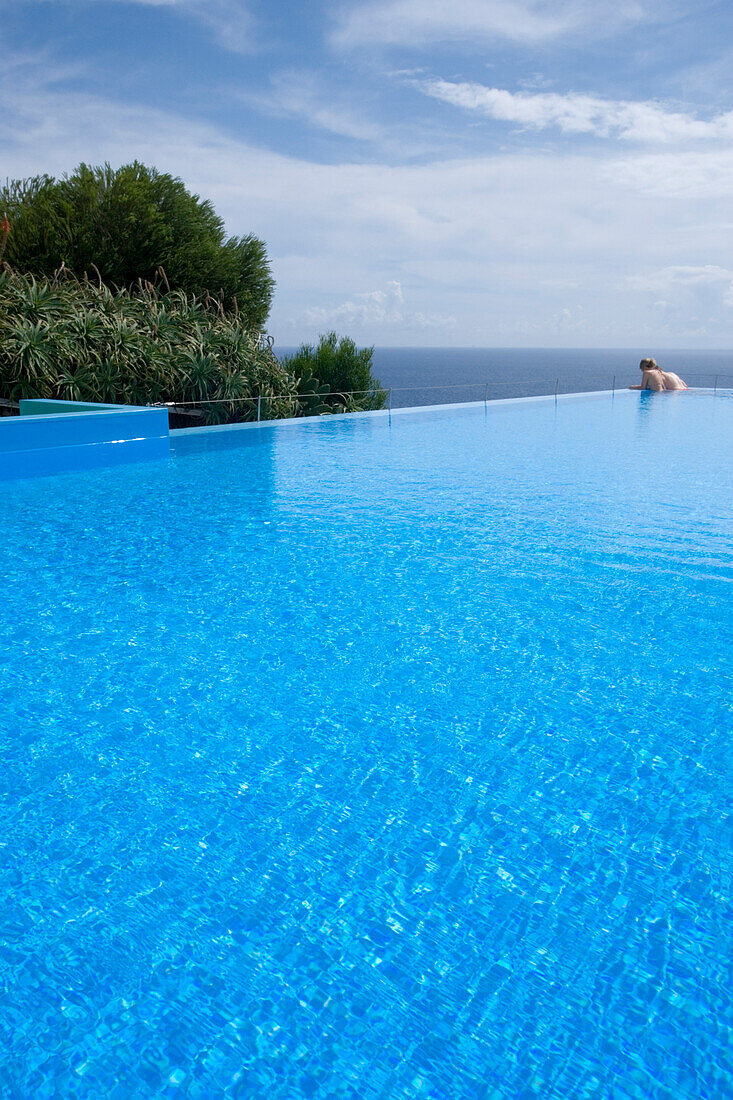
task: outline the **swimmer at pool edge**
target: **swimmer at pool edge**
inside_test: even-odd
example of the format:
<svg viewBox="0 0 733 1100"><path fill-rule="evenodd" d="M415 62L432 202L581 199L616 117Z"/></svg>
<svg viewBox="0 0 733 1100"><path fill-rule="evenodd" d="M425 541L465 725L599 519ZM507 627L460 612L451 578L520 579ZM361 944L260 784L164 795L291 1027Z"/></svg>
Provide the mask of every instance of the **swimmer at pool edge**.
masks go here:
<svg viewBox="0 0 733 1100"><path fill-rule="evenodd" d="M650 390L655 392L678 391L689 389L683 380L675 373L661 370L653 358L646 358L641 360L639 368L642 372L642 381L640 385L628 387L631 389Z"/></svg>

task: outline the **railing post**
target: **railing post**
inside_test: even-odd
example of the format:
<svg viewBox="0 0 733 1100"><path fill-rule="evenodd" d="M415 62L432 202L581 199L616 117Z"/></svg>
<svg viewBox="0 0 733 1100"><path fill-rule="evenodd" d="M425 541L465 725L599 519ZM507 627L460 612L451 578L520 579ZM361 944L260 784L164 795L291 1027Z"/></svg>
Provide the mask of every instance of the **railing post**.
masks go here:
<svg viewBox="0 0 733 1100"><path fill-rule="evenodd" d="M392 389L390 386L388 396L388 409L391 414L392 408Z"/></svg>
<svg viewBox="0 0 733 1100"><path fill-rule="evenodd" d="M615 394L615 382L616 376L614 373L612 383L612 394Z"/></svg>
<svg viewBox="0 0 733 1100"><path fill-rule="evenodd" d="M558 392L559 384L559 378L557 378L556 381L554 396L555 396L555 401L557 401Z"/></svg>
<svg viewBox="0 0 733 1100"><path fill-rule="evenodd" d="M715 375L714 386L714 393L718 392L717 391L717 386L719 375L717 374Z"/></svg>
<svg viewBox="0 0 733 1100"><path fill-rule="evenodd" d="M488 396L488 381L485 386L485 394L484 401L485 405L487 404Z"/></svg>
<svg viewBox="0 0 733 1100"><path fill-rule="evenodd" d="M261 395L258 395L257 402L257 421L260 422L261 416Z"/></svg>

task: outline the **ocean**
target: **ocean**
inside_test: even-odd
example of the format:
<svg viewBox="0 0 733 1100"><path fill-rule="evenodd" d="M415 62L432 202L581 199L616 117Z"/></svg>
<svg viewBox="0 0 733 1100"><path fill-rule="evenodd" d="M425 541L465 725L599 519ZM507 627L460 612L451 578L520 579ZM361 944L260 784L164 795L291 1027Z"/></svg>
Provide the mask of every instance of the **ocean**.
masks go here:
<svg viewBox="0 0 733 1100"><path fill-rule="evenodd" d="M373 372L385 388L392 390L392 408L540 395L558 393L585 392L627 387L639 381L638 363L642 357L653 355L664 369L674 370L691 386L714 387L716 379L721 387L733 387L733 350L674 350L660 351L647 347L633 349L481 348L431 347L374 347ZM275 348L278 354L291 353L295 348Z"/></svg>

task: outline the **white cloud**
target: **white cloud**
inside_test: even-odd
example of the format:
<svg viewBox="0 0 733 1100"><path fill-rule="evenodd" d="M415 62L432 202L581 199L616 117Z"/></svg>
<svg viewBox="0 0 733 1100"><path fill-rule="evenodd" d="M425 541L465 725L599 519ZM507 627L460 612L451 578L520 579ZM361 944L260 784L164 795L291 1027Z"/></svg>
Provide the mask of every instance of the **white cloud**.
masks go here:
<svg viewBox="0 0 733 1100"><path fill-rule="evenodd" d="M676 150L672 152L653 152L630 157L617 158L608 162L606 173L609 186L623 186L635 193L642 193L662 199L673 199L690 204L691 211L704 200L710 203L723 199L728 201L728 214L720 219L719 228L729 234L730 228L730 208L733 174L733 149L717 145L710 150Z"/></svg>
<svg viewBox="0 0 733 1100"><path fill-rule="evenodd" d="M635 290L652 292L656 294L664 293L668 298L673 295L676 287L696 291L712 288L718 291L725 306L733 306L733 269L709 264L707 265L674 265L644 274L629 276L628 283ZM669 302L665 299L653 303L668 307Z"/></svg>
<svg viewBox="0 0 733 1100"><path fill-rule="evenodd" d="M475 83L453 83L442 80L431 80L417 85L429 96L467 110L476 111L491 118L538 130L555 127L566 133L618 137L639 142L667 144L679 142L721 140L730 141L733 137L733 112L724 113L708 121L700 120L689 114L669 110L653 102L615 101L581 94L529 93L516 93Z"/></svg>
<svg viewBox="0 0 733 1100"><path fill-rule="evenodd" d="M254 232L266 240L278 285L270 327L276 338L311 339L324 327L355 328L366 343L440 343L458 339L462 344L571 343L628 346L647 340L655 346L688 346L699 339L692 320L703 316L707 340L715 346L732 346L733 316L722 300L729 287L733 149L637 154L523 152L399 165L372 163L320 164L270 151L234 137L221 128L145 104L111 101L66 88L50 60L0 57L0 98L3 104L3 176L66 172L82 161L118 165L136 158L182 177L193 191L211 200L232 233ZM631 278L671 271L669 278L632 283ZM429 327L456 318L454 332ZM680 308L694 296L695 309ZM653 308L661 298L670 309ZM402 302L396 284L405 288Z"/></svg>
<svg viewBox="0 0 733 1100"><path fill-rule="evenodd" d="M423 46L435 42L466 42L476 45L493 44L498 39L527 43L539 43L577 32L590 33L599 38L619 27L652 19L663 6L656 0L619 0L613 3L608 0L453 0L452 4L441 0L378 0L342 10L333 38L334 44L347 47L378 43L406 48Z"/></svg>
<svg viewBox="0 0 733 1100"><path fill-rule="evenodd" d="M455 327L456 321L454 317L439 314L429 315L419 312L411 312L406 307L401 283L393 280L388 282L384 289L354 295L350 300L331 308L316 307L305 310L304 321L309 328L340 327L346 331L361 330L367 328L378 328L390 330L422 330L437 329L448 330Z"/></svg>
<svg viewBox="0 0 733 1100"><path fill-rule="evenodd" d="M254 22L247 5L240 0L175 0L173 5L174 9L203 24L214 36L221 46L236 53L247 54L253 51L257 46Z"/></svg>
<svg viewBox="0 0 733 1100"><path fill-rule="evenodd" d="M674 284L679 284L687 286L714 284L733 281L733 271L714 265L688 266L681 265L679 266L672 266L662 270L657 276L657 286L660 279L667 285Z"/></svg>
<svg viewBox="0 0 733 1100"><path fill-rule="evenodd" d="M270 79L270 88L267 95L247 96L246 100L265 112L278 116L304 118L310 125L342 136L364 141L374 141L381 137L381 129L358 114L351 111L342 103L342 98L327 94L314 74L306 71L289 70L273 74Z"/></svg>
<svg viewBox="0 0 733 1100"><path fill-rule="evenodd" d="M256 48L255 25L248 4L241 0L55 0L70 5L123 3L151 7L166 8L177 14L190 18L200 23L211 32L221 46L236 53L248 54ZM30 0L19 0L26 3Z"/></svg>

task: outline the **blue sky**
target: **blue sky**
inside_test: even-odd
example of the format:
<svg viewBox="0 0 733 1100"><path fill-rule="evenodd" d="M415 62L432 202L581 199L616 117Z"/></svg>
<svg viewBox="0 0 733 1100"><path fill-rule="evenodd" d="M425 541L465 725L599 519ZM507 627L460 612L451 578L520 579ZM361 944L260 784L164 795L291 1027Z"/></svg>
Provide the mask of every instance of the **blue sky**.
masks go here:
<svg viewBox="0 0 733 1100"><path fill-rule="evenodd" d="M193 191L212 200L232 233L254 232L266 241L278 286L269 326L279 345L295 344L333 327L362 343L420 345L712 347L733 347L733 7L728 0L451 0L311 0L0 0L0 93L3 127L1 177L70 171L78 162L123 164L135 158L181 177Z"/></svg>

